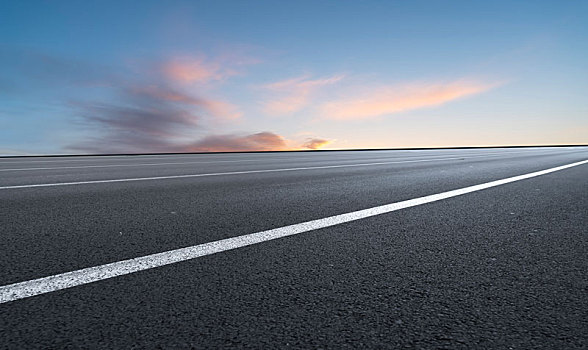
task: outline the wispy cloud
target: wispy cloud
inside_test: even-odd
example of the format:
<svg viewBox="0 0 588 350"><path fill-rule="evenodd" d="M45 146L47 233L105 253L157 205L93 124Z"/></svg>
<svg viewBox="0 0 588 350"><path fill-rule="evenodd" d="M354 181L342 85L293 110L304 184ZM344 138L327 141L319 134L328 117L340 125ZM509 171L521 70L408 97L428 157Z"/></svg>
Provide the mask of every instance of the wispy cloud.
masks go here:
<svg viewBox="0 0 588 350"><path fill-rule="evenodd" d="M185 58L176 58L163 63L162 70L166 78L177 82L186 83L207 83L216 80L221 80L229 76L235 74L230 70L224 69L218 62L210 61L206 61L203 57L193 58L183 57Z"/></svg>
<svg viewBox="0 0 588 350"><path fill-rule="evenodd" d="M179 140L195 137L203 133L203 124L207 116L227 118L236 118L241 114L229 103L208 98L195 96L180 92L162 83L161 85L132 86L114 89L115 99L107 101L79 101L74 103L78 122L85 126L85 130L91 130L95 134L88 140L84 140L72 145L70 149L95 152L167 152L184 150L178 144Z"/></svg>
<svg viewBox="0 0 588 350"><path fill-rule="evenodd" d="M135 94L138 94L155 99L167 101L173 103L185 104L195 106L202 108L208 113L216 117L230 119L234 119L239 118L242 114L237 107L228 102L217 100L210 98L199 97L178 91L168 86L162 85L151 85L147 86L141 86L133 87L132 89Z"/></svg>
<svg viewBox="0 0 588 350"><path fill-rule="evenodd" d="M270 115L284 115L296 112L304 108L308 105L312 98L313 93L322 87L334 84L344 79L343 75L338 75L325 78L313 79L309 79L309 76L305 75L300 77L276 82L262 86L265 90L269 92L271 96L263 103L263 108L264 112Z"/></svg>
<svg viewBox="0 0 588 350"><path fill-rule="evenodd" d="M113 135L107 139L101 138L91 138L71 149L92 153L138 153L153 152L157 153L174 152L236 152L259 151L277 151L289 149L286 140L283 136L270 132L266 131L252 134L216 134L205 136L194 142L173 142L167 138L154 138L144 134L119 134Z"/></svg>
<svg viewBox="0 0 588 350"><path fill-rule="evenodd" d="M68 95L64 100L65 106L70 108L75 122L85 134L84 138L67 146L68 150L91 153L120 153L279 150L288 149L286 138L268 131L253 133L231 134L211 133L210 126L211 118L234 119L242 115L238 107L224 100L210 97L216 87L230 77L240 73L239 67L259 62L239 54L226 54L214 60L201 56L174 58L165 61L135 62L129 67L120 66L114 67L98 66L92 63L35 53L23 52L12 54L1 51L4 62L9 57L21 76L26 77L29 86L46 90L46 86L67 88ZM88 90L97 86L100 90ZM81 92L72 95L70 91Z"/></svg>
<svg viewBox="0 0 588 350"><path fill-rule="evenodd" d="M218 57L207 57L203 55L187 55L175 57L167 60L161 65L160 70L167 79L177 83L188 84L206 84L217 81L223 81L233 76L241 74L241 67L259 63L259 60L242 54L238 52L226 52Z"/></svg>
<svg viewBox="0 0 588 350"><path fill-rule="evenodd" d="M466 80L459 80L447 83L417 83L405 85L383 86L376 88L369 89L360 94L356 93L326 102L319 107L320 115L325 118L343 120L366 119L416 109L440 105L457 99L487 91L501 84L498 83L490 83Z"/></svg>
<svg viewBox="0 0 588 350"><path fill-rule="evenodd" d="M280 135L268 131L246 135L231 134L219 135L209 135L194 143L180 146L183 151L194 152L211 152L234 151L270 151L283 150L287 149L287 144L285 138Z"/></svg>
<svg viewBox="0 0 588 350"><path fill-rule="evenodd" d="M70 149L88 152L177 152L190 150L194 144L186 140L202 137L211 118L232 119L240 118L241 114L237 107L228 102L206 96L201 93L195 93L193 89L185 86L184 82L196 83L203 86L212 81L227 77L222 66L194 65L187 67L194 70L187 72L185 76L170 75L165 71L166 63L161 64L161 74L141 74L137 77L131 76L124 79L125 83L109 84L109 99L77 101L73 103L78 122L94 133L89 138L72 145Z"/></svg>
<svg viewBox="0 0 588 350"><path fill-rule="evenodd" d="M201 56L173 58L162 61L133 61L130 66L99 66L90 62L32 53L21 53L19 57L11 56L14 66L19 69L14 73L26 77L29 86L43 90L48 86L65 90L55 94L55 99L65 92L64 106L70 109L73 119L85 136L66 146L66 150L89 153L199 152L228 151L262 151L294 149L293 142L272 131L236 133L222 133L211 129L212 118L234 119L242 116L238 107L226 101L211 97L226 80L240 72L240 67L258 62L241 55L225 55L221 58L211 59ZM307 94L319 87L337 82L340 76L322 79L299 78L268 85L266 89L287 93L293 92ZM306 147L317 148L325 141L317 139L308 141Z"/></svg>
<svg viewBox="0 0 588 350"><path fill-rule="evenodd" d="M321 148L333 142L333 140L324 139L318 138L310 138L305 142L303 143L302 147L307 149L316 150Z"/></svg>
<svg viewBox="0 0 588 350"><path fill-rule="evenodd" d="M206 107L209 112L214 116L225 119L229 119L233 120L242 117L243 113L238 109L238 107L228 102L219 100L208 99L206 102Z"/></svg>
<svg viewBox="0 0 588 350"><path fill-rule="evenodd" d="M200 128L201 117L196 113L193 107L197 105L206 105L206 101L185 96L173 91L168 91L163 89L130 87L116 92L118 103L112 102L75 102L77 121L93 133L90 137L69 146L74 150L105 153L112 152L167 152L174 144L174 140L180 136L186 136Z"/></svg>

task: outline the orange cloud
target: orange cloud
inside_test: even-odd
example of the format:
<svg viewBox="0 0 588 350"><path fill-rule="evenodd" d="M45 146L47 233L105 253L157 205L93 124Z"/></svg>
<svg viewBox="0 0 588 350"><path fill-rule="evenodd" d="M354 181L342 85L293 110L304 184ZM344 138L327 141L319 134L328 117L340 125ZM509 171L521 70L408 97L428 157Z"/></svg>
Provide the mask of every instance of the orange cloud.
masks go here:
<svg viewBox="0 0 588 350"><path fill-rule="evenodd" d="M315 150L319 149L333 142L333 140L322 139L318 138L310 138L301 146L304 148Z"/></svg>
<svg viewBox="0 0 588 350"><path fill-rule="evenodd" d="M272 98L264 102L263 109L265 113L272 115L281 115L290 114L300 110L307 106L313 93L318 89L324 86L334 84L343 79L342 75L325 78L312 80L305 76L295 78L264 85L263 88L269 91L273 94Z"/></svg>
<svg viewBox="0 0 588 350"><path fill-rule="evenodd" d="M499 85L462 80L449 83L415 84L404 86L386 86L375 89L365 94L361 97L344 98L328 102L320 106L320 113L323 117L331 119L346 120L366 119L383 115L439 105L467 96L487 91Z"/></svg>

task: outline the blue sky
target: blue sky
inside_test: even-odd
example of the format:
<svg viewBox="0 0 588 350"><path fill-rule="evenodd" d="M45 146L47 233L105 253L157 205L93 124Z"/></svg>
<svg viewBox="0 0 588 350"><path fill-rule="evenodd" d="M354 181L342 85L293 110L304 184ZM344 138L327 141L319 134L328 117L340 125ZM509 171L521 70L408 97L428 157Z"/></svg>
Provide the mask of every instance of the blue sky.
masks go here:
<svg viewBox="0 0 588 350"><path fill-rule="evenodd" d="M588 2L496 1L492 2L470 1L293 1L186 1L3 1L0 7L0 154L93 153L420 147L588 143L587 72Z"/></svg>

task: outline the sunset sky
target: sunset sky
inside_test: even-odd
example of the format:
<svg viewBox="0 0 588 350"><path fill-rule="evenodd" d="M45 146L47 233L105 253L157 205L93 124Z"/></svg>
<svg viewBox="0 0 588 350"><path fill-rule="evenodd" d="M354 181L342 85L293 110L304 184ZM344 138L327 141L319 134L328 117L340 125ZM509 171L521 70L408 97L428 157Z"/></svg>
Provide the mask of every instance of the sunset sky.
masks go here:
<svg viewBox="0 0 588 350"><path fill-rule="evenodd" d="M557 144L587 144L588 140L588 1L130 1L2 1L0 8L0 155L44 154L377 148Z"/></svg>

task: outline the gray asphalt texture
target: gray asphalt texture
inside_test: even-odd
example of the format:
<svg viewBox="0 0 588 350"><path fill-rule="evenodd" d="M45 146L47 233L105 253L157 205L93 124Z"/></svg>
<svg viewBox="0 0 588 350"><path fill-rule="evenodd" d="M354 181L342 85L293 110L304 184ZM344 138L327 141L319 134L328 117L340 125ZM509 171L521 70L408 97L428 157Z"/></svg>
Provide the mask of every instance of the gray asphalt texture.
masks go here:
<svg viewBox="0 0 588 350"><path fill-rule="evenodd" d="M427 348L568 349L588 347L588 164L554 173L395 212L73 288L0 304L0 348ZM350 164L439 159L435 161L146 181L0 190L0 286L8 284L274 228L483 183L588 159L588 147L557 148L228 154L0 159L0 186Z"/></svg>

